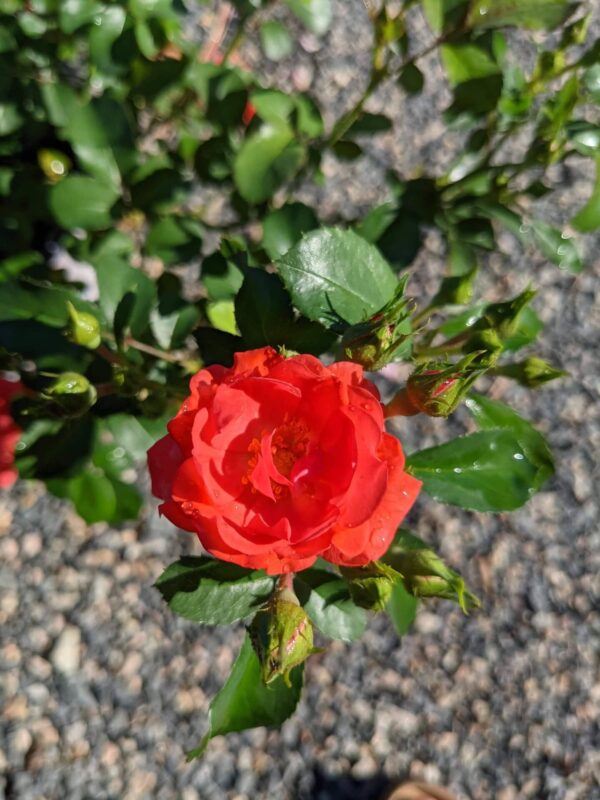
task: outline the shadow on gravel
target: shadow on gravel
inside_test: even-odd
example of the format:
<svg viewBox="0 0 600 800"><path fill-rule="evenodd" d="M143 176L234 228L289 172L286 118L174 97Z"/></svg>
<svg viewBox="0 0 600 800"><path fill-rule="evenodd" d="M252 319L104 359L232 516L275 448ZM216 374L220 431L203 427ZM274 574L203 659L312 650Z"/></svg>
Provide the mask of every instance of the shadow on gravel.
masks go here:
<svg viewBox="0 0 600 800"><path fill-rule="evenodd" d="M391 788L390 779L384 774L379 774L366 779L355 779L349 776L330 775L318 767L314 770L314 776L309 793L300 790L293 800L383 800Z"/></svg>

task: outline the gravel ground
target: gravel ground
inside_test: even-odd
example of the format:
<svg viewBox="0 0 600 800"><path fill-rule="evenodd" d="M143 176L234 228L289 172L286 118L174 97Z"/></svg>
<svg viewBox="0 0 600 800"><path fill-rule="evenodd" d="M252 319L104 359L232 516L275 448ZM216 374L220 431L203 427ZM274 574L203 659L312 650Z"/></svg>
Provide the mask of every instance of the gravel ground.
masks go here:
<svg viewBox="0 0 600 800"><path fill-rule="evenodd" d="M85 526L66 503L48 496L39 484L20 485L0 498L0 665L3 695L0 728L0 791L9 800L176 798L190 800L376 800L391 780L417 778L449 785L461 800L598 800L600 796L600 686L598 682L600 643L600 544L596 457L600 444L600 283L600 265L591 242L588 269L576 280L532 257L526 262L542 289L535 306L547 325L541 351L571 373L568 379L533 394L497 380L491 394L506 398L547 432L557 458L557 476L520 512L495 516L469 514L420 499L408 522L466 577L483 602L482 610L467 617L449 603L433 603L421 608L414 631L400 642L385 617L373 618L361 643L336 643L307 663L307 686L297 715L278 731L257 730L213 741L203 759L187 766L183 755L204 733L208 704L229 669L243 635L242 629L201 628L172 616L151 585L167 563L197 549L193 539L157 519L152 504L137 528L110 529L103 525ZM409 113L396 88L385 91L369 107L395 113L396 133L380 137L365 162L338 169L326 164L330 186L319 194L323 212L351 216L381 198L384 167L391 164L412 175L421 160L431 168L445 162L451 141L439 142L441 130L432 113L446 101L439 80L426 97L411 102ZM369 38L360 1L336 0L333 31L322 44L304 34L290 80L345 108L356 95ZM521 260L497 253L481 278L481 290L517 292L526 281ZM415 418L403 424L400 433L409 450L449 437L446 422ZM432 235L416 268L415 285L426 287L440 260L439 241ZM565 204L573 209L586 193L575 170L561 177L570 185ZM290 81L289 63L273 70L274 81ZM458 433L470 424L460 411L451 425ZM255 56L250 45L244 52L251 62ZM565 208L552 207L559 219ZM433 60L427 74L437 75Z"/></svg>

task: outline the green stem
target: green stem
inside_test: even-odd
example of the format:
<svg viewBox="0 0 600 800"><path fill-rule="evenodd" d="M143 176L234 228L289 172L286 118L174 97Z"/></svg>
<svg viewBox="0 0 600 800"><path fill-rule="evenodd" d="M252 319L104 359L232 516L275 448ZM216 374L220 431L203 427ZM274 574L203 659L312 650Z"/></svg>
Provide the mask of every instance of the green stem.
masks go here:
<svg viewBox="0 0 600 800"><path fill-rule="evenodd" d="M454 30L437 38L421 51L405 59L397 68L392 71L386 66L377 67L374 65L369 83L353 107L342 116L334 126L327 142L327 146L331 147L340 140L359 117L365 104L376 88L391 79L397 78L404 69L426 56L460 31Z"/></svg>

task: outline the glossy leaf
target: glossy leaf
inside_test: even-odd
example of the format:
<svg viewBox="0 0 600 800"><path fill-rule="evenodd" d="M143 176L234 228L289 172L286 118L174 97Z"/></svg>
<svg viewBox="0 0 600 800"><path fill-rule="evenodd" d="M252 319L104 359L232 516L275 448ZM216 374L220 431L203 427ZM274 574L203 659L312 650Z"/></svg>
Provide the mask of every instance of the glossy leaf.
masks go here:
<svg viewBox="0 0 600 800"><path fill-rule="evenodd" d="M350 641L360 638L367 624L367 613L352 601L346 582L339 576L321 569L312 568L298 574L294 582L297 595L309 618L323 634L331 638Z"/></svg>
<svg viewBox="0 0 600 800"><path fill-rule="evenodd" d="M261 726L279 726L294 712L300 697L303 679L303 666L296 667L291 674L291 687L286 686L283 678L279 677L265 687L260 676L260 664L251 644L249 636L245 637L239 656L226 683L211 703L209 711L209 729L198 748L188 753L188 760L199 757L205 750L210 740L216 736Z"/></svg>
<svg viewBox="0 0 600 800"><path fill-rule="evenodd" d="M407 461L410 473L423 481L423 489L436 500L469 509L480 511L509 511L520 507L526 502L537 487L539 465L530 461L517 437L507 430L488 430L457 438L447 443L411 454Z"/></svg>
<svg viewBox="0 0 600 800"><path fill-rule="evenodd" d="M596 179L594 188L591 196L587 202L578 212L571 221L574 228L583 233L590 233L600 228L600 159L599 157L596 166ZM600 137L599 139L599 150L600 148Z"/></svg>
<svg viewBox="0 0 600 800"><path fill-rule="evenodd" d="M390 300L398 283L391 269L378 250L353 232L332 228L325 228L308 234L284 256L278 261L278 270L297 308L310 319L316 320L329 327L346 323L353 324L364 320L377 311Z"/></svg>
<svg viewBox="0 0 600 800"><path fill-rule="evenodd" d="M536 475L532 485L534 490L538 490L543 484L554 472L554 461L550 450L543 435L507 405L481 395L473 394L465 402L467 408L475 420L479 428L483 430L501 429L509 431L515 437L524 455L536 469Z"/></svg>
<svg viewBox="0 0 600 800"><path fill-rule="evenodd" d="M246 618L256 612L264 603L272 592L274 587L274 578L261 571L250 571L236 565L206 557L185 557L167 567L157 580L155 586L173 611L186 619L206 624L226 624Z"/></svg>

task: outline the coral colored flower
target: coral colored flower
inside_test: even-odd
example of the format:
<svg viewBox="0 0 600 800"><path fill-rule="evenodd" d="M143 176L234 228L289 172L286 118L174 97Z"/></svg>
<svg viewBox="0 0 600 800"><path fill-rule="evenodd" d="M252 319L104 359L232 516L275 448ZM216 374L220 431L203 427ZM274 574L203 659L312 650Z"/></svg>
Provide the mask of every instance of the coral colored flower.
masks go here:
<svg viewBox="0 0 600 800"><path fill-rule="evenodd" d="M250 568L263 569L272 574L306 569L320 556L338 565L359 566L380 558L388 548L398 526L417 497L422 483L403 471L404 457L399 441L384 431L383 412L376 387L363 377L362 367L345 361L326 366L308 354L285 358L270 347L236 354L233 368L213 366L199 372L190 381L191 394L168 425L169 433L148 451L153 493L163 500L159 510L179 527L196 532L204 548L215 557Z"/></svg>
<svg viewBox="0 0 600 800"><path fill-rule="evenodd" d="M18 473L14 465L14 458L15 448L21 434L21 430L15 423L10 412L10 404L14 396L22 391L22 383L0 379L0 488L8 488L17 480Z"/></svg>

